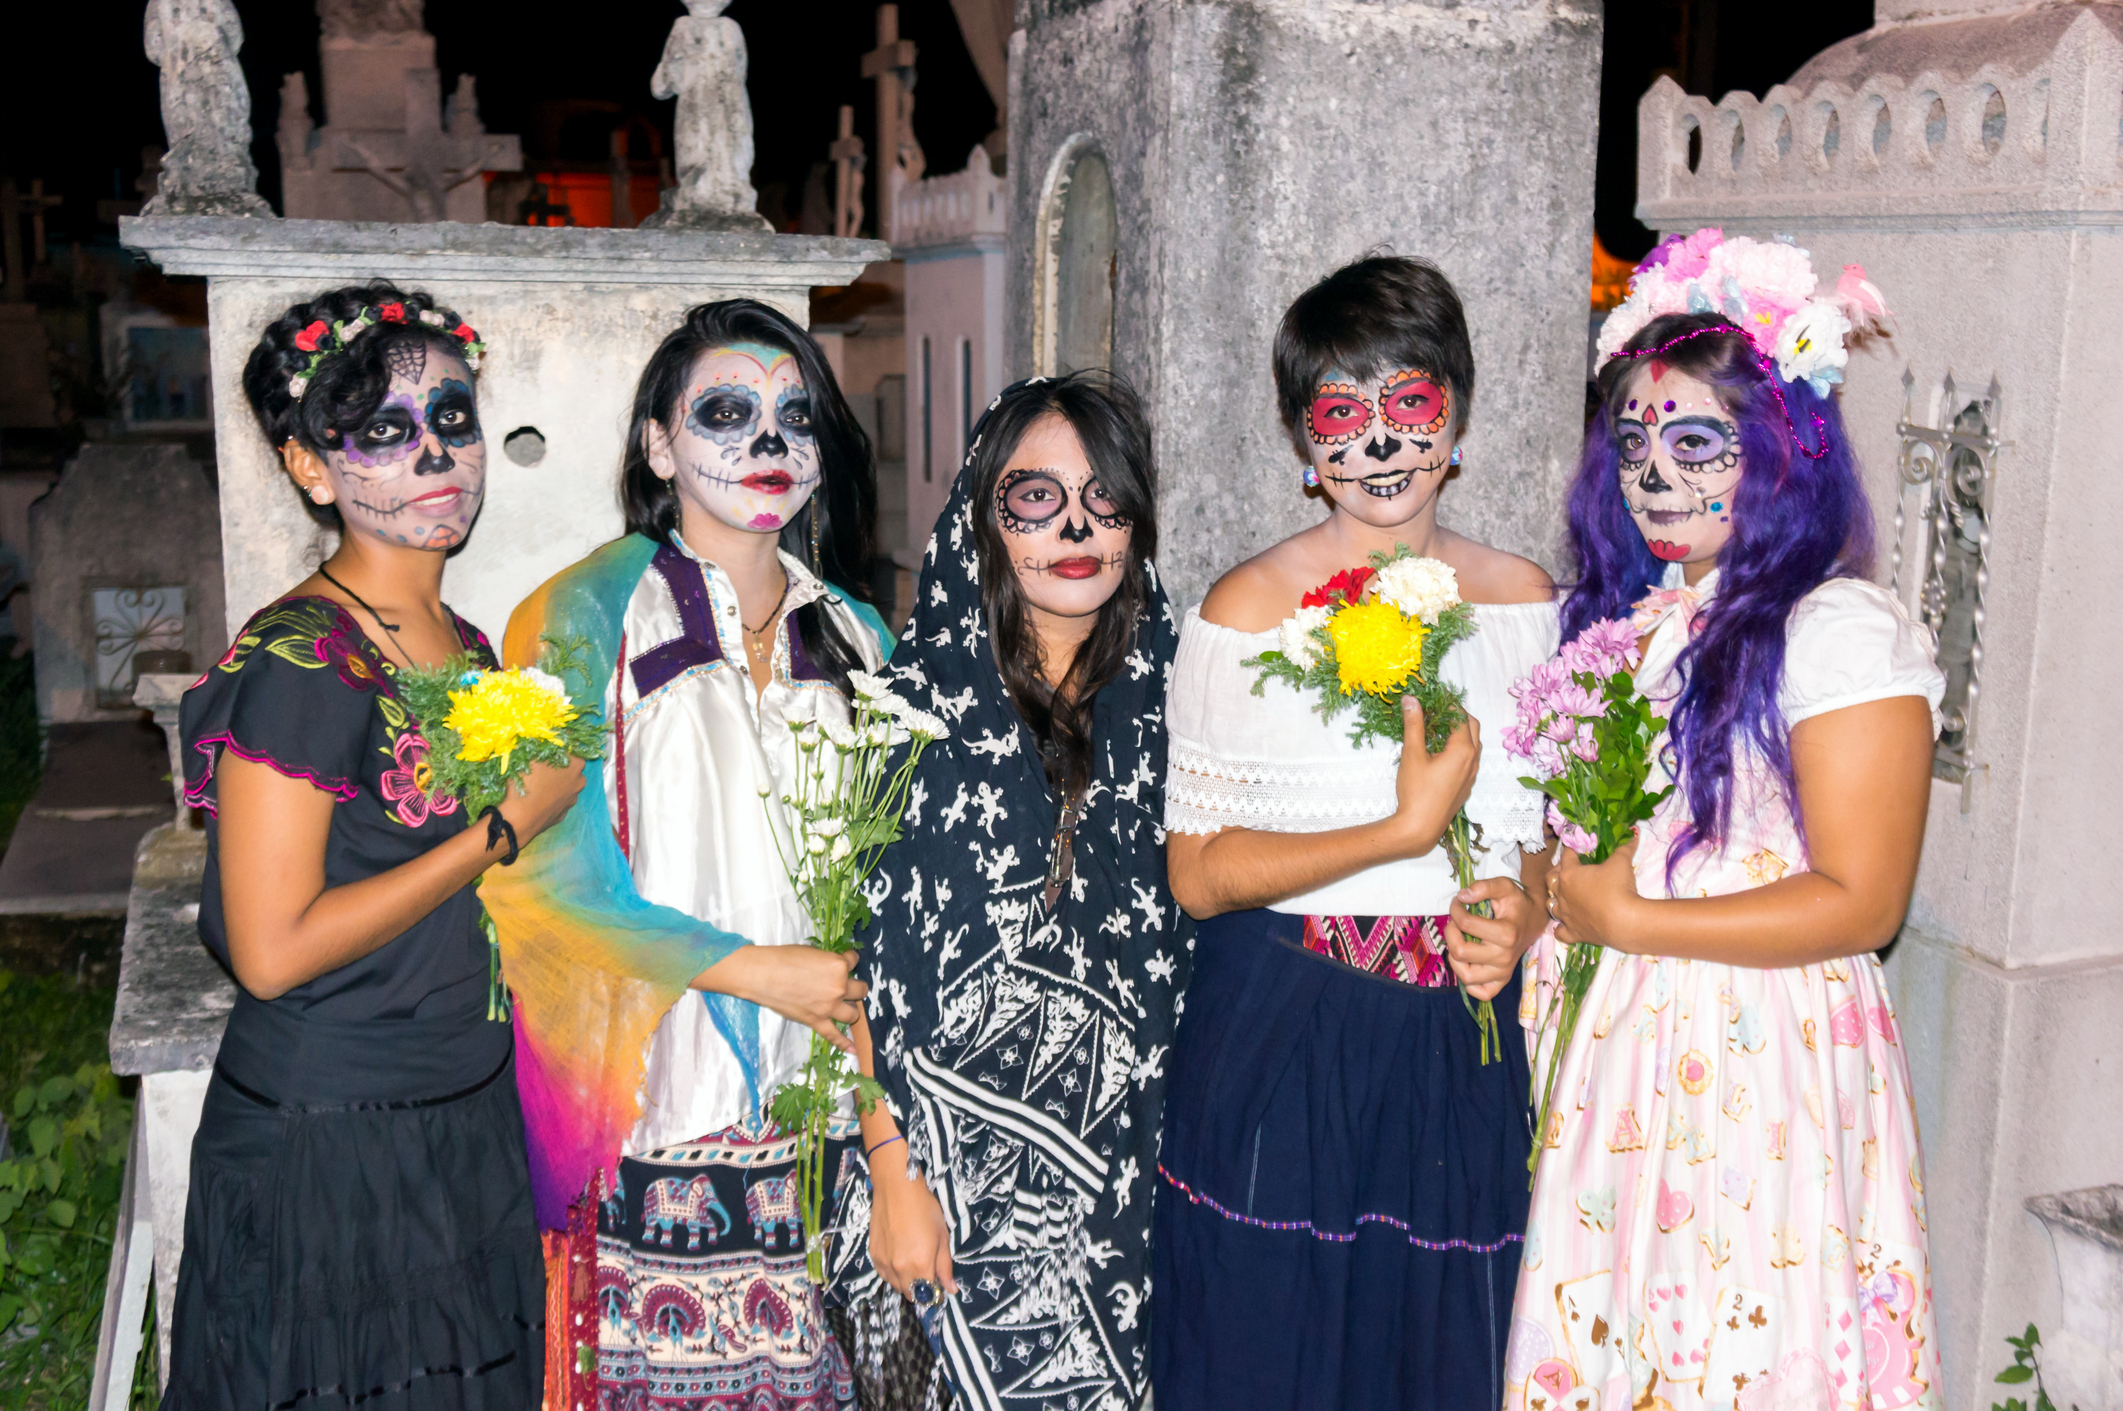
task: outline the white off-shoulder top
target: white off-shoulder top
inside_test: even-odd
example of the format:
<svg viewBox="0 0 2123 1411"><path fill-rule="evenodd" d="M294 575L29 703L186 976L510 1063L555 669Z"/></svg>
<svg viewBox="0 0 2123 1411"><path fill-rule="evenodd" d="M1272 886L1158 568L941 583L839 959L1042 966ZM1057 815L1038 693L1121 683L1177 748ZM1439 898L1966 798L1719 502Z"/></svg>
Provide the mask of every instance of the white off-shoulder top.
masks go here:
<svg viewBox="0 0 2123 1411"><path fill-rule="evenodd" d="M1313 697L1277 681L1252 694L1258 671L1241 663L1279 645L1276 630L1248 634L1203 620L1196 606L1184 619L1168 700L1170 743L1165 827L1174 833L1207 834L1229 827L1292 833L1329 831L1389 817L1395 810L1398 749L1380 740L1352 746L1353 712L1323 722ZM1477 859L1477 876L1517 875L1519 849L1543 843L1543 798L1516 782L1527 766L1504 751L1501 734L1516 716L1509 686L1558 650L1558 606L1553 603L1476 606L1476 633L1447 652L1440 675L1463 690L1468 710L1480 723L1483 742L1480 773L1467 807L1471 819L1481 827L1487 852ZM1419 857L1378 866L1269 906L1282 913L1330 915L1440 915L1458 889L1443 848Z"/></svg>

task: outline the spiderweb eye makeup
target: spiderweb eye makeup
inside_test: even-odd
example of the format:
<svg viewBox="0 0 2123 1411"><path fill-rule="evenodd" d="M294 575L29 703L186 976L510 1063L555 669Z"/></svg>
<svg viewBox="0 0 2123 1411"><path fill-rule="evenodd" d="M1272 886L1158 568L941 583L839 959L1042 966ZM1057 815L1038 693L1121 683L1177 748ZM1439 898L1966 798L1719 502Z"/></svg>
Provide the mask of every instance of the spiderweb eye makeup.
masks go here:
<svg viewBox="0 0 2123 1411"><path fill-rule="evenodd" d="M1449 391L1426 372L1419 369L1408 369L1391 373L1384 380L1380 400L1380 412L1386 423L1401 431L1417 435L1434 435L1443 429L1449 417L1450 401Z"/></svg>
<svg viewBox="0 0 2123 1411"><path fill-rule="evenodd" d="M1324 383L1316 390L1308 417L1308 427L1311 438L1316 445L1341 445L1355 440L1370 426L1373 419L1373 406L1353 383Z"/></svg>

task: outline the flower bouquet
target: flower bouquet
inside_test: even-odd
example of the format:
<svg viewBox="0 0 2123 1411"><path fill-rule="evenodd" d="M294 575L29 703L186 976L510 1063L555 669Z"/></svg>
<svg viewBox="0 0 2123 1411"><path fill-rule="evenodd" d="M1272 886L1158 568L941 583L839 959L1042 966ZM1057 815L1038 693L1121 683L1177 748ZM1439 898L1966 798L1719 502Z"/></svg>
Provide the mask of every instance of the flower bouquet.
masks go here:
<svg viewBox="0 0 2123 1411"><path fill-rule="evenodd" d="M427 734L427 757L414 765L413 788L431 798L461 801L470 820L503 801L511 784L520 785L534 762L565 767L571 757L601 758L608 729L597 705L586 704L597 687L587 679L587 642L544 638L538 666L501 670L483 669L467 654L455 654L437 668L400 672L395 679L399 697ZM498 941L491 920L481 913L490 948L490 1020L508 1019L508 998L500 976ZM581 682L581 694L572 696L567 682L571 676Z"/></svg>
<svg viewBox="0 0 2123 1411"><path fill-rule="evenodd" d="M850 724L801 722L792 727L799 758L792 791L781 796L789 817L788 842L777 827L774 832L786 872L811 921L813 946L838 954L854 950L853 936L872 916L862 885L886 846L898 838L915 765L927 745L948 735L946 723L892 694L887 682L869 672L850 672L855 697ZM798 1134L799 1205L807 1243L807 1268L813 1283L823 1282L825 1249L821 1241L827 1129L844 1095L852 1090L861 1111L869 1112L883 1093L876 1081L853 1070L844 1052L814 1033L798 1079L781 1085L769 1100L768 1113L779 1130ZM900 745L910 746L895 764L891 755Z"/></svg>
<svg viewBox="0 0 2123 1411"><path fill-rule="evenodd" d="M1543 777L1522 777L1520 782L1548 796L1547 820L1565 846L1592 864L1606 860L1672 792L1671 784L1655 793L1645 790L1655 743L1666 724L1657 704L1638 692L1634 674L1641 661L1636 628L1628 619L1596 621L1510 689L1518 704L1517 722L1502 733L1507 751L1532 763ZM1568 945L1540 1031L1556 1035L1545 1075L1534 1067L1535 1103L1539 1116L1529 1172L1546 1142L1554 1077L1574 1030L1580 1007L1597 972L1605 948L1589 943Z"/></svg>
<svg viewBox="0 0 2123 1411"><path fill-rule="evenodd" d="M1440 679L1439 668L1446 651L1475 632L1472 608L1458 596L1455 571L1447 565L1397 545L1393 553L1373 552L1368 566L1344 570L1304 596L1297 614L1280 624L1280 646L1241 664L1260 670L1252 692L1259 696L1269 680L1282 680L1299 691L1317 694L1319 715L1329 721L1353 706L1357 713L1350 740L1359 746L1376 737L1404 744L1402 698L1414 697L1424 712L1426 750L1434 754L1467 716L1461 691ZM1473 885L1474 854L1484 851L1479 829L1461 809L1442 837L1461 888ZM1491 1001L1473 1001L1463 990L1463 997L1481 1032L1481 1062L1501 1060L1501 1046ZM1476 915L1492 914L1487 902L1477 904Z"/></svg>

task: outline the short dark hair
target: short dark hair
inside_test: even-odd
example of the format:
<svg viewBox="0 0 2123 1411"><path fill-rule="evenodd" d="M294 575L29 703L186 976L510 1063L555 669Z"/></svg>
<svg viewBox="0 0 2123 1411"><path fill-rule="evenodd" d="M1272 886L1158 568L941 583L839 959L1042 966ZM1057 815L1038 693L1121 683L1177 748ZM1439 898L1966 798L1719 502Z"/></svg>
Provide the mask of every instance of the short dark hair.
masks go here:
<svg viewBox="0 0 2123 1411"><path fill-rule="evenodd" d="M338 288L289 307L265 329L248 359L243 376L244 392L269 443L277 450L291 439L317 455L338 448L338 439L357 429L382 406L390 384L389 351L405 342L422 341L463 360L465 345L448 331L463 323L454 311L441 309L430 295L420 290L403 291L385 280ZM403 304L405 321L379 323L318 364L299 402L290 389L291 380L308 369L314 355L298 347L296 339L318 321L330 326L353 320L364 308ZM335 506L317 505L305 497L302 502L314 520L331 526L341 522ZM441 321L439 326L420 317L433 312Z"/></svg>
<svg viewBox="0 0 2123 1411"><path fill-rule="evenodd" d="M1307 451L1306 416L1316 389L1336 371L1361 380L1400 368L1418 367L1447 382L1453 398L1452 427L1455 434L1465 426L1475 386L1475 368L1463 305L1452 283L1434 263L1421 258L1373 254L1338 269L1302 293L1287 310L1274 337L1274 369L1281 419L1301 452Z"/></svg>

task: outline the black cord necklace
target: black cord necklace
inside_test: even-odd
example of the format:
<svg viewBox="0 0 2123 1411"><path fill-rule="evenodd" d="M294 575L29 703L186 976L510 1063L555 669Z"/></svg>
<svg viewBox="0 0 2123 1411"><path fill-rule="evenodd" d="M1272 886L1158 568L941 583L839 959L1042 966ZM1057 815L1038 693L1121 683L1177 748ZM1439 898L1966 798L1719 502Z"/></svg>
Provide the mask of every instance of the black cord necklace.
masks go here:
<svg viewBox="0 0 2123 1411"><path fill-rule="evenodd" d="M334 576L325 565L319 565L319 573L370 615L389 636L389 640L410 669L417 669L397 638L402 626L383 620L377 610L357 593Z"/></svg>

